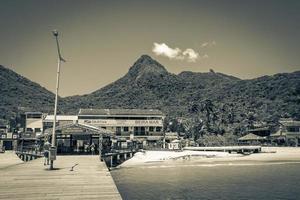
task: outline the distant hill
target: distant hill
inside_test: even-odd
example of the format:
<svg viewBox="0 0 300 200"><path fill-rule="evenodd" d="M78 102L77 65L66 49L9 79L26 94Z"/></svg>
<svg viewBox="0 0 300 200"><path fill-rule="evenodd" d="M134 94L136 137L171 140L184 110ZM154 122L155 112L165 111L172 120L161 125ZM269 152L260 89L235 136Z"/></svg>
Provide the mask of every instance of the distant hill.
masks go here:
<svg viewBox="0 0 300 200"><path fill-rule="evenodd" d="M19 109L20 110L30 110L43 111L47 112L51 110L54 104L54 94L41 86L18 74L11 70L0 65L0 119L8 120L15 117Z"/></svg>
<svg viewBox="0 0 300 200"><path fill-rule="evenodd" d="M162 110L167 113L171 113L173 108L177 110L181 108L184 113L186 107L190 104L190 101L198 99L198 97L208 93L206 90L213 90L213 88L232 83L237 81L240 79L219 73L204 73L182 72L181 74L177 75L169 73L162 65L147 55L143 55L137 60L129 70L127 74L118 80L90 94L81 96L73 96L65 98L65 101L69 104L68 110L81 107L102 107L113 108L117 107L128 108L157 108Z"/></svg>
<svg viewBox="0 0 300 200"><path fill-rule="evenodd" d="M205 73L198 73L186 71L182 72L178 75L170 73L159 63L147 55L143 55L138 59L123 77L108 85L98 90L86 95L82 95L72 96L60 99L60 104L59 109L65 113L77 113L80 108L147 108L160 109L168 116L172 118L178 117L189 118L197 115L204 119L207 118L204 107L205 102L210 101L212 109L212 120L221 122L225 124L232 123L232 124L241 122L246 118L256 121L266 121L271 122L276 121L279 117L286 116L300 118L300 72L278 74L271 76L265 76L258 78L247 80L242 80L238 78L212 71ZM0 90L1 96L0 106L1 118L6 118L10 116L14 116L19 106L28 107L35 110L52 111L54 102L54 96L50 91L4 67L0 65L0 80L1 86Z"/></svg>
<svg viewBox="0 0 300 200"><path fill-rule="evenodd" d="M213 104L216 113L228 115L229 112L235 116L234 121L239 122L249 113L253 113L256 120L269 121L273 121L282 116L300 117L300 71L292 73L277 74L272 76L264 76L259 78L248 80L242 80L238 78L220 73L216 73L212 70L206 73L198 73L185 71L177 75L170 73L159 63L147 55L143 55L138 59L124 76L118 80L90 94L81 96L72 96L64 99L67 103L66 109L70 111L80 108L151 108L160 109L170 116L175 117L187 117L192 116L191 107L203 104L204 100L211 100Z"/></svg>

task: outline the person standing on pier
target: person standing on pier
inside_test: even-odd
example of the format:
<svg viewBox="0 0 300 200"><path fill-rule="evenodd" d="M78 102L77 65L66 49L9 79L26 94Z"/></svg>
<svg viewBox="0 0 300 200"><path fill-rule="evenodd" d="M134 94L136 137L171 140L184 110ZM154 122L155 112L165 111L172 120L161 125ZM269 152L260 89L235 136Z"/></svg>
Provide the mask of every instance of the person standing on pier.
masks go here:
<svg viewBox="0 0 300 200"><path fill-rule="evenodd" d="M45 160L44 161L44 165L47 165L45 164L49 165L49 152L51 144L47 141L44 145L44 156Z"/></svg>
<svg viewBox="0 0 300 200"><path fill-rule="evenodd" d="M93 142L90 147L90 149L93 156L95 153L95 144Z"/></svg>

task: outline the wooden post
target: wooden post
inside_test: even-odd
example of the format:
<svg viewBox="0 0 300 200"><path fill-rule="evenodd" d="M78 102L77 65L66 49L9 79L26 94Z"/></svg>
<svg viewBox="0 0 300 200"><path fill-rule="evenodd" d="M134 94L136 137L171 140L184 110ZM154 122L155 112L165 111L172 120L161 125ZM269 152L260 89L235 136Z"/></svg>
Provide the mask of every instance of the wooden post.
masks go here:
<svg viewBox="0 0 300 200"><path fill-rule="evenodd" d="M100 161L103 161L102 156L102 149L103 135L101 134L99 134L99 155Z"/></svg>
<svg viewBox="0 0 300 200"><path fill-rule="evenodd" d="M110 156L110 167L114 166L113 165L113 156Z"/></svg>
<svg viewBox="0 0 300 200"><path fill-rule="evenodd" d="M73 144L73 137L71 133L69 138L70 142L70 147L69 151L71 151L68 153L73 153L74 149Z"/></svg>

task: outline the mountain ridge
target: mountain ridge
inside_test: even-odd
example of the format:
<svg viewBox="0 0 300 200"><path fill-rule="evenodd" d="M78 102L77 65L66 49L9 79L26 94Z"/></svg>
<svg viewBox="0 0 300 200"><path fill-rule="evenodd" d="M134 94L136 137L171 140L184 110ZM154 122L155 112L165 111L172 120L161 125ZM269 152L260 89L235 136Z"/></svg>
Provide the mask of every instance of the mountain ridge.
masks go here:
<svg viewBox="0 0 300 200"><path fill-rule="evenodd" d="M195 115L191 108L201 106L205 101L210 100L214 106L214 110L219 116L233 114L236 116L234 122L237 123L241 122L247 114L252 112L256 115L256 120L267 121L273 121L283 116L300 117L300 71L289 73L281 73L269 76L264 76L252 79L243 79L210 70L210 72L198 72L184 71L176 75L167 71L165 67L158 62L147 55L142 55L129 69L127 73L119 79L89 94L69 96L59 99L59 107L60 113L76 114L80 108L150 108L162 110L166 115L174 118L179 117L189 118ZM53 110L54 100L54 94L41 86L0 65L1 94L0 109L1 114L0 118L7 119L16 116L20 106L35 110L50 112ZM201 118L206 118L203 110L197 113Z"/></svg>

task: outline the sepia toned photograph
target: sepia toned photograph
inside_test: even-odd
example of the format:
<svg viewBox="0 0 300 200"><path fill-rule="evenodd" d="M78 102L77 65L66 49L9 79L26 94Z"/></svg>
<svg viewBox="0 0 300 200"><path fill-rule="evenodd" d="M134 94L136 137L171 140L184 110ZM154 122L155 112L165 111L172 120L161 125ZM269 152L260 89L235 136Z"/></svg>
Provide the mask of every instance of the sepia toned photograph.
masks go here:
<svg viewBox="0 0 300 200"><path fill-rule="evenodd" d="M300 0L90 0L0 0L0 200L206 200L300 200L300 13Z"/></svg>

